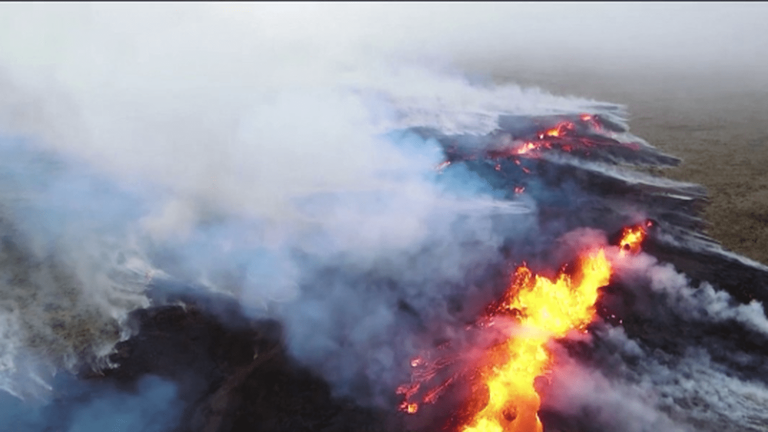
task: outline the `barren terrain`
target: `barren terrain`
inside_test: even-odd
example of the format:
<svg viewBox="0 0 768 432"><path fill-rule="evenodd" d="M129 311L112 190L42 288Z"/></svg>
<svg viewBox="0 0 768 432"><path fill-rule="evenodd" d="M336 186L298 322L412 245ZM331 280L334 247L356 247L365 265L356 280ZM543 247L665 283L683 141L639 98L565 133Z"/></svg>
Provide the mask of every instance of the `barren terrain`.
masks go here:
<svg viewBox="0 0 768 432"><path fill-rule="evenodd" d="M704 185L708 190L711 202L706 210L706 218L712 224L708 233L729 249L763 263L768 263L768 81L747 70L741 74L699 71L672 73L649 70L638 73L595 71L580 69L512 72L495 70L494 75L502 81L513 81L523 85L540 87L554 93L592 98L626 105L629 113L631 131L664 151L684 160L679 167L668 170L665 175L675 179Z"/></svg>

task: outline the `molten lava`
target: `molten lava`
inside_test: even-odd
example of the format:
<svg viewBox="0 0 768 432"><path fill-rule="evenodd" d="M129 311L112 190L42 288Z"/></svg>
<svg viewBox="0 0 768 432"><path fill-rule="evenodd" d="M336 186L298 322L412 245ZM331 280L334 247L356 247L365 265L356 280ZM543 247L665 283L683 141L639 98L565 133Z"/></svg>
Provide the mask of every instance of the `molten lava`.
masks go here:
<svg viewBox="0 0 768 432"><path fill-rule="evenodd" d="M563 337L571 330L582 329L592 321L599 288L608 284L612 268L603 249L588 252L581 260L578 274L573 277L562 273L554 280L533 274L526 266L519 267L515 273L512 282L496 312L510 313L518 317L518 322L523 330L522 335L511 338L492 349L488 356L488 364L481 369L481 380L488 392L488 403L462 428L462 432L542 431L542 425L537 414L540 404L540 398L534 387L534 380L547 372L551 362L551 357L545 346L550 339Z"/></svg>
<svg viewBox="0 0 768 432"><path fill-rule="evenodd" d="M544 429L538 415L540 397L534 385L536 378L547 374L552 366L552 357L546 346L550 340L564 337L570 331L583 330L594 318L599 289L609 283L612 267L603 247L586 251L581 255L575 272L568 274L562 270L554 280L534 274L526 265L518 267L512 276L510 285L501 300L487 308L486 327L491 327L496 316L513 317L517 324L515 332L504 341L490 348L480 364L472 366L474 373L461 372L475 377L473 397L465 406L475 408L464 417L469 419L460 428L460 432L539 432ZM418 372L411 383L399 387L397 392L405 397L400 409L411 414L416 413L420 405L412 400L426 382L435 377L438 369L453 361L445 358L431 363L423 357L415 357L410 364ZM620 256L638 252L646 233L644 225L625 228L619 241ZM456 374L421 398L422 403L432 403L457 378ZM649 220L646 227L653 225Z"/></svg>
<svg viewBox="0 0 768 432"><path fill-rule="evenodd" d="M568 121L564 121L559 123L554 127L547 130L539 135L539 139L543 139L546 137L559 137L565 135L566 132L574 129L575 127L573 123Z"/></svg>
<svg viewBox="0 0 768 432"><path fill-rule="evenodd" d="M623 228L622 237L619 244L622 254L629 252L633 254L639 252L643 240L644 240L646 233L645 229L641 224L636 226ZM650 225L650 222L646 223Z"/></svg>
<svg viewBox="0 0 768 432"><path fill-rule="evenodd" d="M601 140L595 133L603 130L595 116L588 114L581 114L576 121L564 120L547 129L541 130L534 135L530 136L520 144L507 153L499 152L498 156L506 157L511 156L518 156L535 157L538 152L544 150L558 149L565 152L571 153L575 148L586 149L600 144Z"/></svg>

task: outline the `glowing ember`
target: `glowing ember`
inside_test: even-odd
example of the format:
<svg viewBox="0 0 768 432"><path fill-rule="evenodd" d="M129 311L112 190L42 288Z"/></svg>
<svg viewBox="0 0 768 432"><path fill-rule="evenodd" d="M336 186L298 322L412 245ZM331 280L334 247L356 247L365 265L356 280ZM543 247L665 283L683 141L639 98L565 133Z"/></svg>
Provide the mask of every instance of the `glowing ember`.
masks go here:
<svg viewBox="0 0 768 432"><path fill-rule="evenodd" d="M580 114L577 121L564 120L547 129L541 130L535 134L534 138L523 141L517 146L506 153L506 156L514 156L537 157L540 151L556 148L569 153L576 148L582 149L606 143L593 133L603 130L596 116L588 114ZM633 143L626 143L625 146L632 147ZM615 145L615 140L609 142Z"/></svg>
<svg viewBox="0 0 768 432"><path fill-rule="evenodd" d="M516 150L516 153L520 155L528 153L528 152L537 148L536 144L532 142L528 142L524 144L521 147Z"/></svg>
<svg viewBox="0 0 768 432"><path fill-rule="evenodd" d="M544 136L551 137L559 137L564 135L567 130L572 130L574 127L573 123L565 121L560 123L555 127L548 130L544 132Z"/></svg>
<svg viewBox="0 0 768 432"><path fill-rule="evenodd" d="M600 147L619 147L636 151L641 150L641 145L636 142L623 142L617 137L615 132L604 128L603 121L596 115L583 113L577 116L571 116L556 123L552 123L552 119L546 119L538 123L540 128L534 132L527 130L517 136L513 130L511 146L507 144L508 134L502 134L505 139L498 141L499 147L489 151L482 155L472 150L458 150L454 145L446 150L452 161L464 161L475 160L479 157L486 157L492 160L500 158L510 159L519 165L519 158L539 158L552 150L568 153L574 153L578 156L586 156L591 155L589 149ZM452 163L446 160L435 168L439 171ZM500 165L496 165L494 169L501 171Z"/></svg>
<svg viewBox="0 0 768 432"><path fill-rule="evenodd" d="M641 224L636 226L623 228L622 237L619 243L622 255L628 252L634 254L640 251L641 244L645 237L645 229ZM646 226L650 227L653 222L647 221Z"/></svg>
<svg viewBox="0 0 768 432"><path fill-rule="evenodd" d="M482 382L487 387L489 398L487 404L461 430L465 432L542 431L542 425L538 417L540 398L534 387L535 378L544 374L550 365L551 358L544 345L549 339L562 337L571 330L584 328L592 319L599 288L608 284L611 272L611 267L602 249L585 254L581 260L579 273L574 278L562 273L554 280L535 275L525 266L517 268L512 283L498 309L516 315L524 331L522 336L513 337L492 349L488 356L489 362L481 371Z"/></svg>

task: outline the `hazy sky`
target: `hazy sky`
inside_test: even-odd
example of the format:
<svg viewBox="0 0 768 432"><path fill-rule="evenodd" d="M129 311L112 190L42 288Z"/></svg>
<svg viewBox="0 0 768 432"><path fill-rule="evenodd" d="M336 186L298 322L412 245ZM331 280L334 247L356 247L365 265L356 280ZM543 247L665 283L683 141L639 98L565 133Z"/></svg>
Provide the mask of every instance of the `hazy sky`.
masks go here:
<svg viewBox="0 0 768 432"><path fill-rule="evenodd" d="M666 64L675 67L720 68L766 68L768 31L764 23L768 15L768 3L568 3L493 3L263 4L3 4L0 8L0 55L4 61L39 65L61 62L95 45L121 41L108 46L115 54L141 47L137 40L148 39L176 46L187 43L203 43L196 37L202 34L218 50L241 50L245 56L255 43L260 48L252 53L262 55L271 50L282 50L282 61L321 54L360 62L365 55L387 54L414 58L461 62L494 59L507 63L545 62L561 66L580 58L629 67ZM216 41L233 32L240 32L242 46L216 46Z"/></svg>

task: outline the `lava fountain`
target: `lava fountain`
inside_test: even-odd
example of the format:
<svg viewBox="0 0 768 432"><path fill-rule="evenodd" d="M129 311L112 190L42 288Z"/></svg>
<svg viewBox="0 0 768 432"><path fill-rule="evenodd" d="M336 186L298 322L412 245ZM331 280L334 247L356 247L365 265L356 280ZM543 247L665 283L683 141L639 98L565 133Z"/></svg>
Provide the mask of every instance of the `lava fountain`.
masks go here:
<svg viewBox="0 0 768 432"><path fill-rule="evenodd" d="M511 277L510 285L500 300L488 307L485 319L492 323L496 317L511 317L516 323L514 334L489 349L479 365L473 365L474 384L471 399L465 406L467 421L458 429L462 432L539 432L544 429L538 416L541 400L535 386L536 379L546 375L552 366L552 357L546 346L549 341L565 337L570 331L584 331L595 315L595 305L601 288L608 284L612 273L612 266L604 247L588 249L580 255L574 271L567 272L564 266L556 277L552 279L536 274L525 264L517 268ZM645 226L638 225L623 229L618 257L638 252L645 235ZM420 404L409 399L422 384L418 382L414 385L402 387L400 392L406 395L406 400L400 408L410 414L416 413ZM431 390L421 402L433 403L437 393ZM421 366L423 359L418 357L411 362L413 367Z"/></svg>
<svg viewBox="0 0 768 432"><path fill-rule="evenodd" d="M537 414L541 400L534 387L534 382L537 377L544 375L552 360L545 346L550 339L562 337L572 330L583 329L592 319L599 288L608 284L612 269L603 249L587 252L580 260L577 275L571 276L562 271L555 280L534 274L525 264L518 268L504 297L493 313L514 315L523 329L522 335L511 337L503 343L492 348L487 357L488 364L482 367L481 380L488 391L488 402L482 410L475 414L471 421L461 429L465 432L542 431L542 425Z"/></svg>

